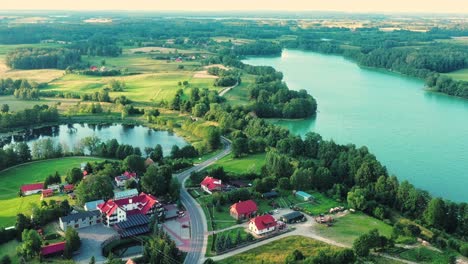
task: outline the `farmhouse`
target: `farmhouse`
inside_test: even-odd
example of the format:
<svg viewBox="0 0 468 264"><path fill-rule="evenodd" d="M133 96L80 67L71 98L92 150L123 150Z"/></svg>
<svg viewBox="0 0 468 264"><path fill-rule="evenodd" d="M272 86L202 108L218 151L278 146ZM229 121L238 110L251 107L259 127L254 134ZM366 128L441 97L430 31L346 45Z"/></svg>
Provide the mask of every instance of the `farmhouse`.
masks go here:
<svg viewBox="0 0 468 264"><path fill-rule="evenodd" d="M66 243L64 240L63 242L59 242L57 243L51 244L44 246L41 247L41 252L39 253L43 256L58 255L63 253L65 249L66 245Z"/></svg>
<svg viewBox="0 0 468 264"><path fill-rule="evenodd" d="M42 190L41 199L48 197L53 196L54 190L52 189L44 189Z"/></svg>
<svg viewBox="0 0 468 264"><path fill-rule="evenodd" d="M40 193L42 191L43 187L44 184L42 183L34 183L36 184L32 184L22 185L20 189L22 194L26 196L29 195Z"/></svg>
<svg viewBox="0 0 468 264"><path fill-rule="evenodd" d="M90 201L90 202L85 203L84 207L85 211L94 211L98 210L97 207L98 204L104 203L104 200L101 199L101 200Z"/></svg>
<svg viewBox="0 0 468 264"><path fill-rule="evenodd" d="M201 183L201 188L206 192L210 194L215 191L220 191L222 188L223 187L222 182L221 180L208 176L207 175Z"/></svg>
<svg viewBox="0 0 468 264"><path fill-rule="evenodd" d="M230 209L230 215L237 220L241 220L253 217L257 212L257 206L255 202L251 200L246 200L248 201L243 201L233 204Z"/></svg>
<svg viewBox="0 0 468 264"><path fill-rule="evenodd" d="M297 191L295 194L296 197L300 199L305 201L309 201L313 199L313 196L305 192L301 191Z"/></svg>
<svg viewBox="0 0 468 264"><path fill-rule="evenodd" d="M164 210L160 202L153 196L142 192L141 194L135 197L128 198L122 199L111 199L106 202L102 203L97 206L98 210L103 214L103 223L108 226L113 226L114 224L122 222L127 220L127 216L138 214L142 214L151 217L156 211L160 211Z"/></svg>
<svg viewBox="0 0 468 264"><path fill-rule="evenodd" d="M289 213L282 216L281 216L280 220L286 223L291 224L289 223L294 223L307 220L306 219L305 216L301 213L297 211L296 211Z"/></svg>
<svg viewBox="0 0 468 264"><path fill-rule="evenodd" d="M101 214L97 211L86 211L84 212L80 212L72 214L62 217L59 218L59 223L60 227L64 232L68 227L72 227L76 229L77 229L94 225L98 224L102 222Z"/></svg>
<svg viewBox="0 0 468 264"><path fill-rule="evenodd" d="M273 216L269 214L265 214L265 215L255 217L249 221L249 230L254 233L258 235L261 235L270 232L274 231L276 228L277 223Z"/></svg>
<svg viewBox="0 0 468 264"><path fill-rule="evenodd" d="M119 199L131 198L132 197L138 196L138 190L136 189L130 189L122 191L114 192L114 199L118 200Z"/></svg>

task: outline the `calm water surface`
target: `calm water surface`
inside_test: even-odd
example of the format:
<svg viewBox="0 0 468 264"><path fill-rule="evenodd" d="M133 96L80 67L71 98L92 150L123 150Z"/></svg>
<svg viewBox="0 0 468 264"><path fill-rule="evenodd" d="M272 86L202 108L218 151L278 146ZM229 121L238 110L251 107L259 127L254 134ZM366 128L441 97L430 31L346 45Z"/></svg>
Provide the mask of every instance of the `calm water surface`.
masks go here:
<svg viewBox="0 0 468 264"><path fill-rule="evenodd" d="M397 175L399 179L406 179L418 187L427 190L433 194L457 201L468 202L468 100L461 99L425 91L423 81L387 72L363 68L339 56L322 55L317 53L292 50L285 50L281 57L265 58L248 58L245 62L254 65L269 65L284 73L284 79L290 88L296 90L305 89L318 100L318 113L316 118L298 121L278 121L277 123L289 128L294 133L303 135L309 131L319 132L324 139L331 139L340 144L354 143L358 146L366 145L388 169L390 173Z"/></svg>
<svg viewBox="0 0 468 264"><path fill-rule="evenodd" d="M173 145L184 146L188 143L182 138L172 133L165 131L157 131L143 126L125 125L120 124L106 125L76 124L70 125L62 125L49 127L33 130L22 136L16 136L3 143L8 143L22 141L26 141L31 146L33 142L43 138L52 138L54 142L59 142L66 145L71 149L84 138L90 136L96 136L104 142L111 139L116 139L121 144L127 144L135 147L139 147L144 154L144 147L154 147L158 144L162 145L164 155L169 155Z"/></svg>

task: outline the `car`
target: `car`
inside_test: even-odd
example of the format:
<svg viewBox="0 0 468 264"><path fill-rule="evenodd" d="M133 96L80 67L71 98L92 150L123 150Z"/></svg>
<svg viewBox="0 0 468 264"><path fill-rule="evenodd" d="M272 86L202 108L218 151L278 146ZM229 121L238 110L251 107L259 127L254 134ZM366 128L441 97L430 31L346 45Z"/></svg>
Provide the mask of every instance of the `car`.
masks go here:
<svg viewBox="0 0 468 264"><path fill-rule="evenodd" d="M188 228L190 226L187 224L182 224L182 228Z"/></svg>

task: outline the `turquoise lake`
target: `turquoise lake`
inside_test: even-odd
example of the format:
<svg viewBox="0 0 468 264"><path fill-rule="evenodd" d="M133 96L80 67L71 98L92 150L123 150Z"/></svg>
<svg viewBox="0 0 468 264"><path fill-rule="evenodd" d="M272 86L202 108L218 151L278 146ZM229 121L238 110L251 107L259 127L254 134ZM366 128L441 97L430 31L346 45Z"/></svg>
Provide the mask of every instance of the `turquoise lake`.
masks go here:
<svg viewBox="0 0 468 264"><path fill-rule="evenodd" d="M389 72L359 67L357 64L342 57L294 50L284 50L281 57L259 57L247 59L243 62L253 65L269 65L284 73L284 79L290 88L295 90L304 89L316 98L318 105L317 117L298 121L280 121L274 122L289 128L295 134L303 135L309 131L319 132L324 139L331 139L340 144L352 143L358 146L366 145L387 168L391 174L395 175L401 180L407 179L418 188L428 190L431 194L457 201L468 202L468 100L448 96L424 90L424 81Z"/></svg>

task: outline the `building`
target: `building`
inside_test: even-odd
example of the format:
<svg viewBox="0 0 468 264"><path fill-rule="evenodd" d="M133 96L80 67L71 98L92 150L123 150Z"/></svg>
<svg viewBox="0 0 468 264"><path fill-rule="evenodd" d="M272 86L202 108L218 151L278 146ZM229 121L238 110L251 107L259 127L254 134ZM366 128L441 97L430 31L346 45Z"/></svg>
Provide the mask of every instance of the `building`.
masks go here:
<svg viewBox="0 0 468 264"><path fill-rule="evenodd" d="M69 193L74 191L74 185L72 184L65 184L63 187L63 189L65 193Z"/></svg>
<svg viewBox="0 0 468 264"><path fill-rule="evenodd" d="M281 216L280 220L284 222L289 224L291 223L302 222L306 221L306 219L304 215L300 212L296 211L289 213L282 216Z"/></svg>
<svg viewBox="0 0 468 264"><path fill-rule="evenodd" d="M42 199L48 197L53 196L54 192L54 190L52 189L43 189L42 192L41 197Z"/></svg>
<svg viewBox="0 0 468 264"><path fill-rule="evenodd" d="M136 189L130 189L122 191L114 192L114 199L118 200L119 199L131 198L132 197L138 196L138 190Z"/></svg>
<svg viewBox="0 0 468 264"><path fill-rule="evenodd" d="M124 187L126 182L126 181L130 180L134 180L138 182L137 174L135 173L128 172L126 171L125 173L119 176L117 176L114 178L117 186L120 187Z"/></svg>
<svg viewBox="0 0 468 264"><path fill-rule="evenodd" d="M215 191L219 191L222 190L223 185L221 180L208 176L207 175L201 183L201 188L206 192L210 194Z"/></svg>
<svg viewBox="0 0 468 264"><path fill-rule="evenodd" d="M133 214L135 215L130 215L128 216L126 221L121 222L114 225L114 229L118 232L121 238L125 238L144 234L151 232L149 226L150 220L148 216L143 214Z"/></svg>
<svg viewBox="0 0 468 264"><path fill-rule="evenodd" d="M98 204L104 203L104 200L101 199L101 200L90 201L90 202L85 203L84 207L85 211L94 211L98 210L97 207Z"/></svg>
<svg viewBox="0 0 468 264"><path fill-rule="evenodd" d="M155 163L152 159L148 157L145 161L145 167L148 167L155 164Z"/></svg>
<svg viewBox="0 0 468 264"><path fill-rule="evenodd" d="M134 260L130 259L129 258L125 264L137 264Z"/></svg>
<svg viewBox="0 0 468 264"><path fill-rule="evenodd" d="M102 222L102 218L100 212L98 211L87 211L83 212L80 212L72 214L62 217L59 218L59 223L60 227L64 232L68 227L72 227L76 229L77 229L94 225L98 224Z"/></svg>
<svg viewBox="0 0 468 264"><path fill-rule="evenodd" d="M277 223L276 219L274 219L274 217L269 214L265 214L265 215L255 217L249 221L249 230L254 233L258 235L262 235L266 233L274 231L276 229Z"/></svg>
<svg viewBox="0 0 468 264"><path fill-rule="evenodd" d="M44 246L41 247L41 252L39 253L43 256L60 255L64 252L66 244L65 240L64 242L60 242L51 244Z"/></svg>
<svg viewBox="0 0 468 264"><path fill-rule="evenodd" d="M43 189L44 185L44 183L33 183L35 184L30 184L22 185L20 189L21 193L25 196L35 194L41 193Z"/></svg>
<svg viewBox="0 0 468 264"><path fill-rule="evenodd" d="M297 191L295 194L296 197L300 199L305 201L309 201L313 199L313 196L305 192L301 191Z"/></svg>
<svg viewBox="0 0 468 264"><path fill-rule="evenodd" d="M97 205L97 207L103 216L103 223L108 226L113 226L114 224L122 222L127 220L127 216L132 215L138 214L142 214L150 217L156 212L161 212L164 210L160 202L153 196L142 192L140 195L134 197L121 199L111 199L103 203Z"/></svg>
<svg viewBox="0 0 468 264"><path fill-rule="evenodd" d="M277 198L280 195L275 191L269 191L271 192L267 192L262 194L262 198L269 199Z"/></svg>
<svg viewBox="0 0 468 264"><path fill-rule="evenodd" d="M245 201L241 201L232 205L230 209L230 215L237 220L241 220L250 218L256 215L258 209L256 203L252 200L249 200Z"/></svg>

